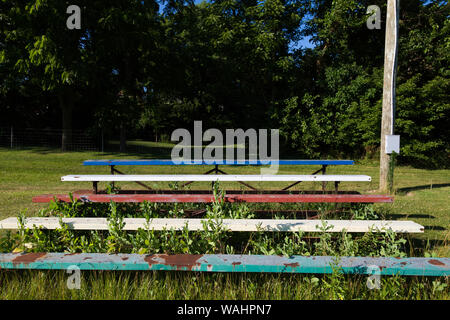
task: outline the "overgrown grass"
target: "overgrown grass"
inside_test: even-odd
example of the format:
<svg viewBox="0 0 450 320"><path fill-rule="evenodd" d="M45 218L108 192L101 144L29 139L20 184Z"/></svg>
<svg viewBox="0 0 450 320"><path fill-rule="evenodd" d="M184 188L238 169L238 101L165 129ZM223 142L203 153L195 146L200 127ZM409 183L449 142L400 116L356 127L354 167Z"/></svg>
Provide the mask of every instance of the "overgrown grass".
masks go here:
<svg viewBox="0 0 450 320"><path fill-rule="evenodd" d="M63 153L44 149L14 150L0 149L0 218L22 214L23 219L27 216L107 216L111 230L102 232L77 231L69 230L63 225L56 231L34 229L8 234L0 232L0 251L107 252L160 253L222 253L302 255L369 256L424 256L449 257L448 239L450 222L449 212L450 170L427 171L404 167L396 167L394 184L396 191L394 203L356 206L334 213L334 205L270 204L231 204L218 201L210 205L190 204L51 204L48 208L41 204L31 204L31 197L43 193L68 193L74 190L91 188L88 183L61 183L60 176L68 174L109 173L107 168L81 166L83 159L139 158L140 155L84 153ZM66 287L67 276L64 272L32 271L0 271L0 297L7 299L232 299L449 299L448 279L408 277L382 277L382 290L369 290L366 286L367 277L347 276L338 273L322 276L258 274L206 274L191 272L83 272L82 289L70 290ZM296 210L302 214L313 210L321 212L326 218L343 219L403 219L412 220L427 226L424 235L402 236L388 232L383 234L369 233L356 235L319 232L315 234L289 233L230 233L221 227L221 218L250 218L255 217L294 218L298 214L287 210ZM188 210L206 208L205 218L209 219L202 232L176 231L169 230L156 232L144 228L135 232L123 232L121 219L125 217L183 217ZM355 166L329 167L328 174L368 174L374 179L371 183L342 183L342 189L372 193L378 187L378 164L374 162L361 162ZM194 166L159 166L155 167L130 167L123 169L128 173L202 173L210 168ZM281 166L280 174L309 174L317 168L310 166ZM163 157L161 151L169 150L170 145L150 144L146 148L159 148L155 153L145 154L142 158ZM259 167L226 167L228 173L259 173ZM321 184L301 183L296 189L321 189ZM155 182L154 188L173 188L177 186ZM198 183L193 189L209 189L209 183ZM281 183L263 184L266 189L281 187ZM231 182L222 187L240 189L240 185ZM132 183L122 183L121 188L137 188ZM270 210L258 216L257 210Z"/></svg>
<svg viewBox="0 0 450 320"><path fill-rule="evenodd" d="M448 282L444 279L440 279L416 277L382 277L380 290L369 290L366 285L367 277L361 276L327 275L271 274L249 274L182 272L146 272L82 271L81 276L81 286L79 290L68 290L67 285L67 274L63 271L45 271L15 270L15 271L0 271L0 299L112 299L116 300L135 299L159 299L163 300L194 299L214 300L219 299L231 300L240 299L257 299L272 300L287 299L292 300L339 299L397 299L401 300L418 299L449 299Z"/></svg>

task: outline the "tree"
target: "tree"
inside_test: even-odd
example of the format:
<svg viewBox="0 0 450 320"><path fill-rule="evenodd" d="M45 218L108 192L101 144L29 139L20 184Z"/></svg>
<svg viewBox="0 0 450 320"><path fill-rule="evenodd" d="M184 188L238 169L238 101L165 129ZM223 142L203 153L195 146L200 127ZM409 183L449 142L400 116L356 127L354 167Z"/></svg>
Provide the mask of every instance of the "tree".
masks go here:
<svg viewBox="0 0 450 320"><path fill-rule="evenodd" d="M97 11L97 16L92 19L96 23L92 30L91 39L95 45L91 54L104 71L103 78L109 85L110 104L103 107L97 114L103 123L108 123L112 126L119 127L120 135L120 149L123 153L126 149L126 128L133 129L137 127L143 110L145 92L153 89L158 75L164 72L164 66L158 63L162 54L160 46L162 35L161 23L158 14L158 4L154 1L142 1L116 0L108 1L108 5L103 7Z"/></svg>
<svg viewBox="0 0 450 320"><path fill-rule="evenodd" d="M14 1L3 3L5 13L3 19L7 21L2 32L1 62L9 66L17 82L29 82L57 97L62 114L62 149L66 150L71 141L72 115L84 93L95 87L100 88L109 98L94 97L95 100L112 101L118 106L116 113L123 129L133 114L136 104L142 94L145 82L152 82L148 74L155 61L150 59L157 43L158 25L157 15L158 7L155 1L118 0L114 1L78 1L78 5L81 9L81 29L68 29L65 22L69 16L66 11L70 1L50 0L35 0L26 4L21 1ZM132 97L132 103L122 104L110 97L118 97L120 92L125 92L126 97Z"/></svg>
<svg viewBox="0 0 450 320"><path fill-rule="evenodd" d="M57 97L62 113L62 149L66 150L71 141L72 113L76 102L79 97L79 89L87 84L88 67L84 60L85 56L84 41L88 37L86 29L76 30L69 30L66 26L66 10L69 5L67 1L47 0L37 0L26 3L19 1L8 1L5 5L5 18L8 22L3 31L5 41L1 56L2 60L14 64L14 70L17 77L35 84L43 90L51 92Z"/></svg>

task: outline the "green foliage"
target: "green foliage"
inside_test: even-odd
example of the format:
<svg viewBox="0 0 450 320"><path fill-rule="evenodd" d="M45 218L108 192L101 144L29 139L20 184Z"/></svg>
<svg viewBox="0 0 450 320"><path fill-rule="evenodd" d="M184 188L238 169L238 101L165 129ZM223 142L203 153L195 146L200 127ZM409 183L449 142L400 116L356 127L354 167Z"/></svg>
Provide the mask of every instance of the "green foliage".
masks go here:
<svg viewBox="0 0 450 320"><path fill-rule="evenodd" d="M373 205L369 204L357 204L351 208L352 219L359 220L376 220L381 218L380 214L376 211Z"/></svg>
<svg viewBox="0 0 450 320"><path fill-rule="evenodd" d="M310 255L310 249L308 245L305 240L302 240L302 233L294 233L287 235L269 235L261 231L257 233L255 237L251 239L249 243L253 247L250 250L252 254L275 255L282 255L288 257L294 255Z"/></svg>
<svg viewBox="0 0 450 320"><path fill-rule="evenodd" d="M0 239L0 252L11 252L15 249L17 238L18 237L13 236L13 235L9 229L2 238L1 236Z"/></svg>
<svg viewBox="0 0 450 320"><path fill-rule="evenodd" d="M325 256L330 255L334 256L337 255L332 238L332 234L328 232L326 232L334 227L332 225L328 225L325 221L322 221L322 224L319 229L322 233L320 235L319 241L315 243L314 244L317 255L323 255Z"/></svg>
<svg viewBox="0 0 450 320"><path fill-rule="evenodd" d="M364 234L360 241L360 254L367 256L397 257L406 257L405 249L405 245L407 241L399 235L394 232L390 229L386 229L381 233L369 232Z"/></svg>
<svg viewBox="0 0 450 320"><path fill-rule="evenodd" d="M125 225L123 219L124 217L117 212L117 204L111 201L110 204L109 217L107 218L109 235L106 239L108 250L107 248L108 253L114 253L119 252L129 244L127 233L123 229Z"/></svg>
<svg viewBox="0 0 450 320"><path fill-rule="evenodd" d="M279 128L286 153L294 151L305 157L373 157L378 155L383 81L384 45L384 30L367 30L366 23L368 5L378 4L385 16L386 1L378 0L304 1L207 1L197 4L185 1L169 1L161 14L158 1L102 0L78 1L82 14L81 30L66 29L66 2L55 0L25 2L3 1L1 17L4 26L0 31L0 106L3 116L0 125L10 125L26 115L26 125L54 125L61 120L59 107L67 117L63 127L70 131L70 115L75 116L83 128L101 126L105 134L116 135L118 123L122 128L122 134L168 139L173 129L191 126L194 120L203 120L205 126L219 128ZM403 138L398 162L435 168L449 166L448 155L450 151L449 104L450 81L449 74L449 7L444 1L409 1L401 6L395 130ZM308 37L314 43L312 49L299 46Z"/></svg>
<svg viewBox="0 0 450 320"><path fill-rule="evenodd" d="M121 188L112 182L111 182L106 185L105 192L108 194L115 194L119 193L120 189Z"/></svg>
<svg viewBox="0 0 450 320"><path fill-rule="evenodd" d="M347 289L343 284L345 279L342 270L338 266L338 259L331 264L332 272L330 276L322 278L322 284L324 288L329 294L329 299L334 300L344 300Z"/></svg>

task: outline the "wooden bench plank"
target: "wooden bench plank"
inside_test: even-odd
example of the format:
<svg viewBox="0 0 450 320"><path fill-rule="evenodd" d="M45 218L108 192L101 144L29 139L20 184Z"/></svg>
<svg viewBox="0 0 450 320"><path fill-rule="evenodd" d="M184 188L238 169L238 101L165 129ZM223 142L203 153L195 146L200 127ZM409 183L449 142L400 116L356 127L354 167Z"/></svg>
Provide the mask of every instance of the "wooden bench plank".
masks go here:
<svg viewBox="0 0 450 320"><path fill-rule="evenodd" d="M366 175L212 175L196 175L190 174L186 175L181 174L177 175L68 175L61 177L61 181L103 182L102 181L110 182L127 181L131 182L138 181L168 181L172 182L193 181L207 181L211 182L220 181L236 182L241 181L266 182L272 182L277 181L281 182L308 181L317 181L322 182L331 181L338 182L347 181L354 182L371 181L371 177Z"/></svg>
<svg viewBox="0 0 450 320"><path fill-rule="evenodd" d="M262 203L389 203L393 202L393 197L385 195L338 194L266 194L224 194L224 202L239 202ZM146 201L150 202L167 203L173 202L192 203L209 203L214 201L214 196L211 194L113 194L74 193L72 199L87 202L142 202ZM32 201L36 203L43 203L50 202L56 199L57 201L70 202L70 196L62 194L56 195L49 194L47 195L41 195L34 197Z"/></svg>
<svg viewBox="0 0 450 320"><path fill-rule="evenodd" d="M450 258L435 258L351 257L315 256L300 256L296 255L289 257L270 255L254 255L200 254L196 255L182 254L171 255L163 254L152 254L148 255L130 254L80 253L1 253L0 258L0 269L7 269L66 270L70 267L76 266L81 270L125 270L146 271L150 270L179 271L223 272L315 273L320 274L331 274L337 268L346 274L370 275L376 273L385 276L399 275L404 276L450 276Z"/></svg>
<svg viewBox="0 0 450 320"><path fill-rule="evenodd" d="M289 232L320 232L322 225L322 221L318 220L270 219L222 219L223 227L231 231L250 232L258 231ZM352 233L361 232L368 232L373 229L374 232L386 232L386 228L398 233L424 233L424 227L412 221L361 220L322 220L328 226L333 226L325 232L341 232L345 230ZM205 219L169 218L155 218L150 220L147 225L146 219L142 218L124 218L124 230L130 231L148 227L151 230L163 230L167 229L182 230L186 225L189 231L200 231L204 230L204 223L209 221ZM107 218L62 218L62 222L67 224L68 228L76 230L108 230L108 223ZM33 217L25 219L25 228L41 227L48 229L56 229L61 227L59 218L53 217ZM11 217L0 221L0 229L18 229L18 218Z"/></svg>

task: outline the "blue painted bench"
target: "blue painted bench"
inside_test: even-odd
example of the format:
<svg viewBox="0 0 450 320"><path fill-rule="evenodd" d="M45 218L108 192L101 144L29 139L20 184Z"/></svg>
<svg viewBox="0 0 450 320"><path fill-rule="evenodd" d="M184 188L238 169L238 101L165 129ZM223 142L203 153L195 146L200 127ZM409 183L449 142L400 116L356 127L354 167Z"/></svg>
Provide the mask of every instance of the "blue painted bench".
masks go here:
<svg viewBox="0 0 450 320"><path fill-rule="evenodd" d="M226 160L219 161L197 160L184 160L179 162L167 159L161 160L151 159L143 160L87 160L83 162L83 165L90 166L102 166L106 165L110 166L123 165L268 165L272 163L271 161L253 160L245 160L241 161L233 160L232 161ZM279 160L272 162L281 165L319 165L323 166L334 165L354 165L354 160Z"/></svg>

